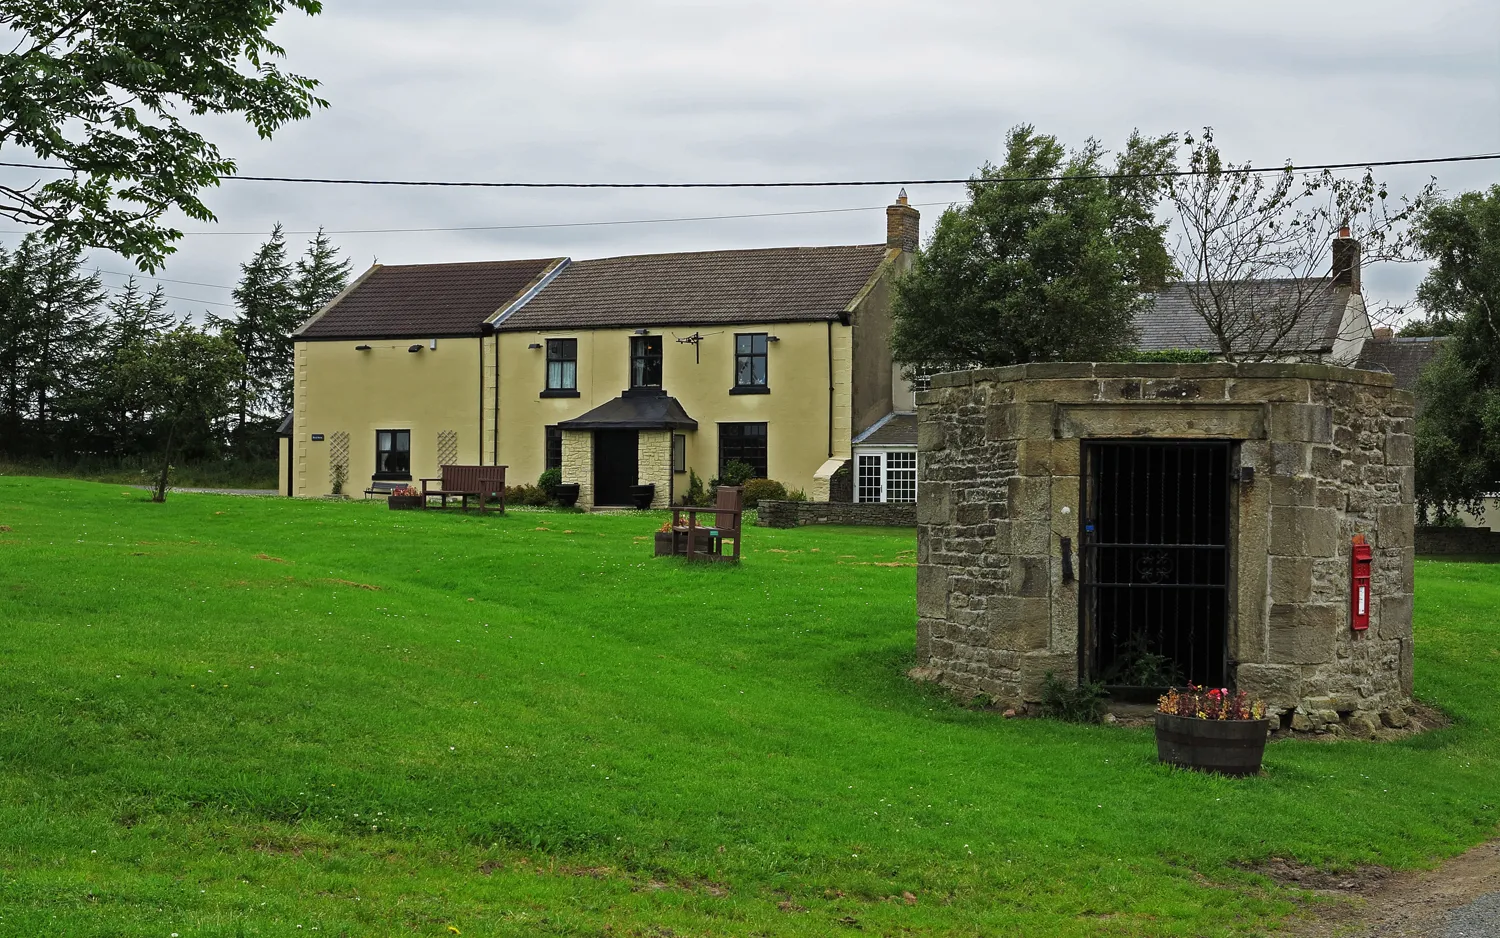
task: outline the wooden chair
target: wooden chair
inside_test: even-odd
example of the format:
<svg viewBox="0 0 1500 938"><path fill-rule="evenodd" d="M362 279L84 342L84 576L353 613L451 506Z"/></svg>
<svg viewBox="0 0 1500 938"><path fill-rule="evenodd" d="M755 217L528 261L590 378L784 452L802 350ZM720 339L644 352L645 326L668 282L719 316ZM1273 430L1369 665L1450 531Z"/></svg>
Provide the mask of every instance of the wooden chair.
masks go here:
<svg viewBox="0 0 1500 938"><path fill-rule="evenodd" d="M479 466L445 465L440 467L441 476L421 479L424 504L427 497L440 497L442 508L446 508L448 498L461 498L463 510L467 510L469 498L477 498L481 514L487 509L487 500L493 495L498 495L500 513L505 513L505 478L506 466ZM431 482L439 483L437 488L428 487Z"/></svg>
<svg viewBox="0 0 1500 938"><path fill-rule="evenodd" d="M740 556L741 527L744 497L743 487L722 485L717 488L715 506L711 508L673 508L673 536L685 538L685 555L689 561L698 559L739 563ZM714 515L712 528L700 525L696 519L700 513ZM708 551L699 551L700 532L706 532L708 540ZM724 540L733 540L733 553L727 557L724 553ZM688 518L684 524L681 516L685 513Z"/></svg>

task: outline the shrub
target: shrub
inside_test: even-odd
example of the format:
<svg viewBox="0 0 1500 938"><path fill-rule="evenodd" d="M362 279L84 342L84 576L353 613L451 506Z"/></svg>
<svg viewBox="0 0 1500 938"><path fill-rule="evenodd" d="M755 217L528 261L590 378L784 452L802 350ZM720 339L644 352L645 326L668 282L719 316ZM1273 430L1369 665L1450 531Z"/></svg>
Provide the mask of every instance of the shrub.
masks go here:
<svg viewBox="0 0 1500 938"><path fill-rule="evenodd" d="M549 506L553 500L541 487L534 485L522 485L506 487L506 505L527 506Z"/></svg>
<svg viewBox="0 0 1500 938"><path fill-rule="evenodd" d="M804 489L796 489L788 492L785 497L787 501L798 502L804 502L808 501L808 497Z"/></svg>
<svg viewBox="0 0 1500 938"><path fill-rule="evenodd" d="M709 481L710 488L715 488L720 485L739 486L745 485L749 480L755 477L755 468L746 463L738 460L731 460L722 467L720 478Z"/></svg>
<svg viewBox="0 0 1500 938"><path fill-rule="evenodd" d="M1122 360L1126 362L1159 363L1207 363L1216 360L1216 355L1206 350L1184 349L1159 349L1157 350L1137 350L1127 353Z"/></svg>
<svg viewBox="0 0 1500 938"><path fill-rule="evenodd" d="M681 497L681 505L688 507L708 507L710 503L703 481L694 471L689 469L689 484L687 490Z"/></svg>
<svg viewBox="0 0 1500 938"><path fill-rule="evenodd" d="M1104 698L1108 695L1100 682L1081 683L1076 686L1070 686L1059 680L1049 671L1044 676L1041 705L1047 715L1069 722L1084 723L1099 723L1105 710Z"/></svg>
<svg viewBox="0 0 1500 938"><path fill-rule="evenodd" d="M756 508L761 500L780 500L786 498L787 493L784 485L778 481L761 478L749 479L745 484L744 495L744 508L749 509Z"/></svg>
<svg viewBox="0 0 1500 938"><path fill-rule="evenodd" d="M542 472L538 480L537 486L545 493L549 500L555 500L557 487L562 483L562 474L560 468L551 468Z"/></svg>

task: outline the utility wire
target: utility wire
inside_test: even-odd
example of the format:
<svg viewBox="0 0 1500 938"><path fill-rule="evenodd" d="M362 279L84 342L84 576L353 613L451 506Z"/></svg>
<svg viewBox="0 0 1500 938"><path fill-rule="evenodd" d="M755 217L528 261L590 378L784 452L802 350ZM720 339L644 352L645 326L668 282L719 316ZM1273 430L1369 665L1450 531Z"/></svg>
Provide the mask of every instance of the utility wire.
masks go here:
<svg viewBox="0 0 1500 938"><path fill-rule="evenodd" d="M1186 169L1139 173L1107 173L996 178L992 179L950 178L822 181L746 182L541 182L457 181L222 175L221 180L231 181L397 187L438 187L528 189L721 189L816 188L844 187L990 184L1131 178L1174 178L1209 174L1203 170ZM1217 171L1226 175L1240 175L1443 164L1500 159L1500 153L1397 160L1369 161L1263 167L1228 167ZM81 171L71 167L44 164L0 161L0 166L64 172Z"/></svg>
<svg viewBox="0 0 1500 938"><path fill-rule="evenodd" d="M133 273L96 269L97 273L115 276L148 280L159 282L198 286L226 290L232 290L236 288L224 285L149 276L139 273Z"/></svg>

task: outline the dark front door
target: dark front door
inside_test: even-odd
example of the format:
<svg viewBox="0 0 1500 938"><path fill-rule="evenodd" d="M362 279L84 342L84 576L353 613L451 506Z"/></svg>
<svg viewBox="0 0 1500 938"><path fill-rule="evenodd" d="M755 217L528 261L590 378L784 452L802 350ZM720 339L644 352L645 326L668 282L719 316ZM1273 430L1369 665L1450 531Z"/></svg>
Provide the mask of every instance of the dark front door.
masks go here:
<svg viewBox="0 0 1500 938"><path fill-rule="evenodd" d="M1174 685L1224 686L1227 670L1230 443L1221 441L1102 441L1084 443L1081 594L1080 599L1082 661L1088 678L1116 688L1134 688L1153 693Z"/></svg>
<svg viewBox="0 0 1500 938"><path fill-rule="evenodd" d="M595 504L602 506L627 506L632 504L630 488L638 481L638 432L634 430L599 430L594 432L594 476Z"/></svg>

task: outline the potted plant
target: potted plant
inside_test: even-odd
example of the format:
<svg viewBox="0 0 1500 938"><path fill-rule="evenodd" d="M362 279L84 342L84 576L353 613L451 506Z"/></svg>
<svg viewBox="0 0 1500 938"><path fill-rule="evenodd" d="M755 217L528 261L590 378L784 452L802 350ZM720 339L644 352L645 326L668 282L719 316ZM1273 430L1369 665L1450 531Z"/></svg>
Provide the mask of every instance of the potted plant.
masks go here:
<svg viewBox="0 0 1500 938"><path fill-rule="evenodd" d="M1260 771L1269 728L1264 701L1251 701L1244 691L1233 693L1226 689L1207 689L1189 684L1188 690L1180 692L1174 688L1160 698L1154 720L1159 762L1196 770L1231 775L1252 775Z"/></svg>
<svg viewBox="0 0 1500 938"><path fill-rule="evenodd" d="M576 483L559 483L553 489L555 501L562 507L569 508L575 506L580 494L580 485Z"/></svg>
<svg viewBox="0 0 1500 938"><path fill-rule="evenodd" d="M391 510L401 510L420 509L425 507L425 499L421 494L419 490L411 486L407 485L392 490L388 496L388 505Z"/></svg>
<svg viewBox="0 0 1500 938"><path fill-rule="evenodd" d="M654 499L655 484L639 484L630 487L631 498L636 508L642 510L649 509Z"/></svg>
<svg viewBox="0 0 1500 938"><path fill-rule="evenodd" d="M655 556L671 556L675 551L675 536L673 530L672 521L669 517L655 533Z"/></svg>

